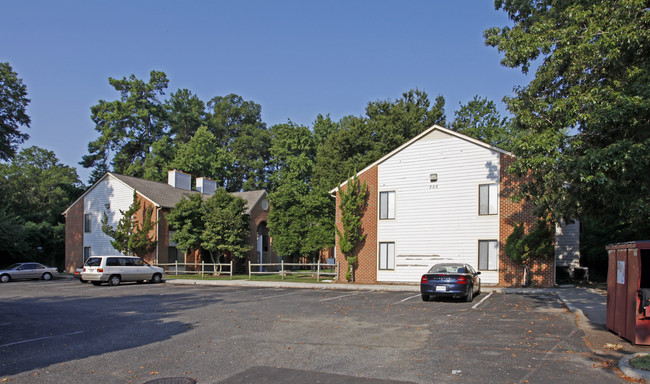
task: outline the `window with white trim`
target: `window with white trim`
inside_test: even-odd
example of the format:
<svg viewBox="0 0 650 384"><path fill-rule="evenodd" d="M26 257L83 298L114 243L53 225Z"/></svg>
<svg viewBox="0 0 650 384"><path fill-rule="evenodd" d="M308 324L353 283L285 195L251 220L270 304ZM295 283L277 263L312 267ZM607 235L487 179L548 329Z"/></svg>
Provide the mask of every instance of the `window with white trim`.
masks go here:
<svg viewBox="0 0 650 384"><path fill-rule="evenodd" d="M379 242L379 270L395 270L395 242Z"/></svg>
<svg viewBox="0 0 650 384"><path fill-rule="evenodd" d="M91 231L91 221L92 217L90 213L88 213L84 215L84 232L86 233L90 233Z"/></svg>
<svg viewBox="0 0 650 384"><path fill-rule="evenodd" d="M498 250L498 240L479 240L478 270L497 270Z"/></svg>
<svg viewBox="0 0 650 384"><path fill-rule="evenodd" d="M384 192L380 192L379 206L380 208L379 219L383 220L388 219L395 219L395 191L386 191Z"/></svg>
<svg viewBox="0 0 650 384"><path fill-rule="evenodd" d="M479 186L479 215L497 215L498 197L497 184L483 184Z"/></svg>

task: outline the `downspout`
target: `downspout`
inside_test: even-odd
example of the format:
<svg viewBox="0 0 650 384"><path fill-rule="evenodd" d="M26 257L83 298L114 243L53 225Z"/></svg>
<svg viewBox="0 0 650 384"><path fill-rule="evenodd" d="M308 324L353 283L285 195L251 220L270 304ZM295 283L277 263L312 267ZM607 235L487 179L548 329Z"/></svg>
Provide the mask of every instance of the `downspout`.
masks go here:
<svg viewBox="0 0 650 384"><path fill-rule="evenodd" d="M159 257L160 237L159 226L160 212L161 208L159 205L157 209L156 224L156 238L157 242L156 247L156 265L160 264L159 263Z"/></svg>

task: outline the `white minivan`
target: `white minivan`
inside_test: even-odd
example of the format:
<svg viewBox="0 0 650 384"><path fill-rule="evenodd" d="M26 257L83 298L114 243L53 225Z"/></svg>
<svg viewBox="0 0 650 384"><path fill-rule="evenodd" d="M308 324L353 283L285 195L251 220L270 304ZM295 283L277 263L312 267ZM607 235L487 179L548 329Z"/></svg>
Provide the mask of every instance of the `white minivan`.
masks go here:
<svg viewBox="0 0 650 384"><path fill-rule="evenodd" d="M151 266L139 257L131 256L92 256L85 263L81 272L81 280L89 281L95 285L99 285L103 283L107 283L112 286L118 285L123 281L135 281L139 283L146 281L153 283L160 283L164 277L164 270L159 267Z"/></svg>

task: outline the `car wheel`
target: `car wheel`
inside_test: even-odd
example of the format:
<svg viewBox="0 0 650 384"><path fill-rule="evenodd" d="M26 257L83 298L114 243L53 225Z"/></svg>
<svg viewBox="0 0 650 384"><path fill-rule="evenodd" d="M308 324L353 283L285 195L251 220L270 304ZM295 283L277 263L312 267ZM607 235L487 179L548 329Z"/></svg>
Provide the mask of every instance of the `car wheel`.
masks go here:
<svg viewBox="0 0 650 384"><path fill-rule="evenodd" d="M423 301L428 302L426 301L430 301L430 296L426 294L422 294L421 296Z"/></svg>
<svg viewBox="0 0 650 384"><path fill-rule="evenodd" d="M109 278L108 282L110 286L116 286L120 284L121 280L120 276L118 275L113 275Z"/></svg>
<svg viewBox="0 0 650 384"><path fill-rule="evenodd" d="M473 300L473 286L470 286L469 289L469 291L466 297L465 296L465 301L468 302L472 302Z"/></svg>
<svg viewBox="0 0 650 384"><path fill-rule="evenodd" d="M91 283L96 286L102 285L101 284L101 282L99 281L92 281Z"/></svg>
<svg viewBox="0 0 650 384"><path fill-rule="evenodd" d="M52 275L51 274L46 272L42 275L42 279L47 281L52 279Z"/></svg>
<svg viewBox="0 0 650 384"><path fill-rule="evenodd" d="M481 288L480 283L479 281L479 286L477 291L476 294L477 296L481 294Z"/></svg>
<svg viewBox="0 0 650 384"><path fill-rule="evenodd" d="M157 284L162 282L162 276L159 274L157 273L152 276L151 283Z"/></svg>
<svg viewBox="0 0 650 384"><path fill-rule="evenodd" d="M11 279L9 275L5 274L5 275L0 276L0 282L5 283L9 282Z"/></svg>

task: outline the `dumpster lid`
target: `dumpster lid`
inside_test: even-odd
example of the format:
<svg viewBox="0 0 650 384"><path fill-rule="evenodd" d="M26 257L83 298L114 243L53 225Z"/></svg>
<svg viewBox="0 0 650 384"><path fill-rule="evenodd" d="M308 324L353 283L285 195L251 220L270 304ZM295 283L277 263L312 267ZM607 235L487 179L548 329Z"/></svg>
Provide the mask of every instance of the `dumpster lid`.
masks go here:
<svg viewBox="0 0 650 384"><path fill-rule="evenodd" d="M607 245L605 249L627 249L631 248L644 249L650 249L650 240L641 240L637 241L633 241L616 243Z"/></svg>

